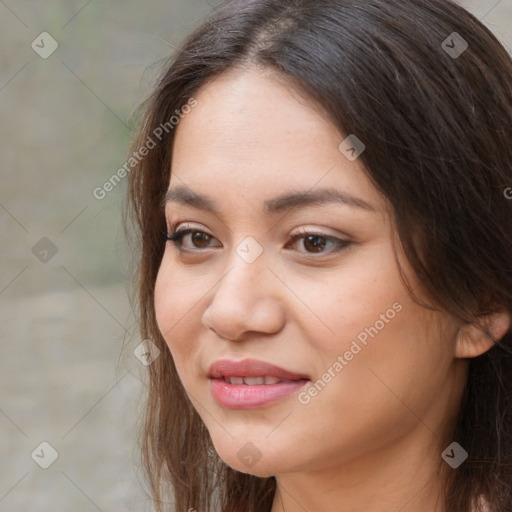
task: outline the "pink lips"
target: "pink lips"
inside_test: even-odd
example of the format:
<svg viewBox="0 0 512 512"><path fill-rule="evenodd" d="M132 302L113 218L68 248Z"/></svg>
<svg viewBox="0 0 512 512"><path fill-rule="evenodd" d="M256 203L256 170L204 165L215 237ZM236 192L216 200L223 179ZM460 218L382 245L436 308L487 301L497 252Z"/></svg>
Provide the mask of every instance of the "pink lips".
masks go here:
<svg viewBox="0 0 512 512"><path fill-rule="evenodd" d="M222 406L229 409L252 409L272 404L286 397L299 389L310 380L308 376L295 373L265 362L252 359L246 359L241 361L223 360L216 361L210 368L208 372L212 393L216 401ZM232 378L233 383L229 383Z"/></svg>

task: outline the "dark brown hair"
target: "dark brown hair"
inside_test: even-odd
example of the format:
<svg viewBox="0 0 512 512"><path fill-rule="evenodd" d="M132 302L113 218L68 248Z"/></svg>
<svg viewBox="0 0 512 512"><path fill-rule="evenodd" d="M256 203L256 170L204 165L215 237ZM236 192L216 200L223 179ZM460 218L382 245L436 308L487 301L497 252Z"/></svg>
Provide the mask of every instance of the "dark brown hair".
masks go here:
<svg viewBox="0 0 512 512"><path fill-rule="evenodd" d="M152 95L144 105L139 134L132 148L139 149L174 115L183 116L182 108L206 83L228 70L255 64L273 70L323 108L341 133L354 134L367 146L360 158L374 186L389 200L401 245L433 304L466 322L477 322L481 315L499 310L512 311L512 202L503 193L512 183L512 59L488 28L461 7L447 0L248 0L232 2L215 13L187 38L169 62ZM165 245L166 226L161 201L169 183L174 130L168 129L131 173L126 218L134 222L141 246L138 260L138 300L141 337L151 339L161 349L161 355L149 368L149 390L142 443L143 463L158 510L165 510L162 497L171 494L175 510L269 512L275 492L276 479L255 477L229 468L215 453L207 429L183 389L172 358L155 320L154 286ZM446 500L446 511L469 512L479 496L484 496L494 512L512 511L512 336L510 329L487 353L470 361L468 380L452 437L469 453L469 458L452 474ZM459 56L449 49L463 50L462 39L469 45Z"/></svg>

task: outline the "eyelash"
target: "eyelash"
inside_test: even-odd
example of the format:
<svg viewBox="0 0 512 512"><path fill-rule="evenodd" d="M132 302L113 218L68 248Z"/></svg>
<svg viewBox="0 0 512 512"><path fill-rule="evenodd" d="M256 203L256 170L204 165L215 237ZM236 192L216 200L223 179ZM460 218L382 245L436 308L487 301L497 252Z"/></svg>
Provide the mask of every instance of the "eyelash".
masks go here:
<svg viewBox="0 0 512 512"><path fill-rule="evenodd" d="M328 251L322 251L318 253L305 251L305 254L312 255L318 254L322 255L327 254L337 253L348 247L352 243L347 240L340 239L329 235L303 230L299 230L299 232L291 237L292 242L312 236L318 237L327 241L337 244L338 248ZM201 230L192 228L187 228L179 230L173 230L174 226L170 229L171 233L167 234L166 241L171 243L180 253L197 253L204 250L200 248L196 249L182 249L183 239L186 235L193 233L201 233L213 238L213 236Z"/></svg>

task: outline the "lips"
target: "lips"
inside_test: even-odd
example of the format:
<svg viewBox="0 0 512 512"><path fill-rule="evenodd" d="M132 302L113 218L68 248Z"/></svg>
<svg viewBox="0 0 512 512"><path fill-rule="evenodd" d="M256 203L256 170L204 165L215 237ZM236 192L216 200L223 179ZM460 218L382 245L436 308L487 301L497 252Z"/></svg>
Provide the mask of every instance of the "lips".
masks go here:
<svg viewBox="0 0 512 512"><path fill-rule="evenodd" d="M307 375L299 374L265 362L251 359L246 359L242 361L219 360L210 367L208 374L210 382L210 388L214 398L218 404L227 409L253 409L272 405L298 391L310 380Z"/></svg>
<svg viewBox="0 0 512 512"><path fill-rule="evenodd" d="M229 383L231 379L237 379L230 383L234 384L258 385L265 384L275 384L281 381L287 382L301 380L310 380L308 376L304 374L300 374L290 371L269 363L252 359L245 359L241 361L223 360L219 360L212 364L208 371L208 377L215 379L222 379Z"/></svg>

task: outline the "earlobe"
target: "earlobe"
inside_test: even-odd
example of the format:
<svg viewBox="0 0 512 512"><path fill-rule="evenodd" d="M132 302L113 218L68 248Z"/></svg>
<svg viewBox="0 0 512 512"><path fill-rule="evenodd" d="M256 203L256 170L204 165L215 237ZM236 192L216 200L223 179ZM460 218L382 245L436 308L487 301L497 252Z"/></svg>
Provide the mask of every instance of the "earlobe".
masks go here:
<svg viewBox="0 0 512 512"><path fill-rule="evenodd" d="M500 340L510 329L512 321L512 317L510 313L506 311L502 311L481 317L481 321L477 323L468 323L462 324L457 335L455 355L459 358L472 358L480 356L489 350L494 346L495 342Z"/></svg>

